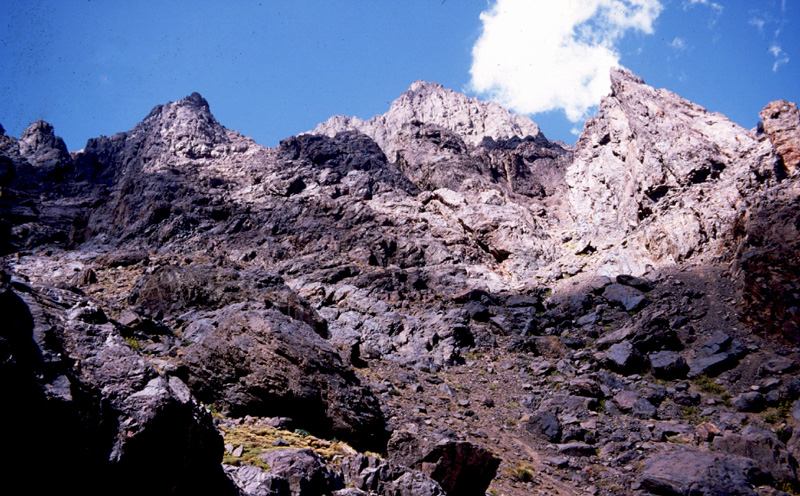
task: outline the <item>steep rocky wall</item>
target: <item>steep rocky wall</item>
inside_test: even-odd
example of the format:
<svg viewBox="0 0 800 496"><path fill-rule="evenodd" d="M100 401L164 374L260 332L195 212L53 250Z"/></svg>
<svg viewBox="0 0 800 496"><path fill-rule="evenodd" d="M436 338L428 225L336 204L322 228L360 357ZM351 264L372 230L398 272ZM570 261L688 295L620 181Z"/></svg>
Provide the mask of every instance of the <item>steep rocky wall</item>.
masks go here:
<svg viewBox="0 0 800 496"><path fill-rule="evenodd" d="M666 90L653 89L626 69L614 69L611 75L612 93L602 101L598 116L588 120L576 146L575 159L566 174L570 202L579 238L602 251L616 246L614 258L621 261L605 260L606 273L641 272L656 264L681 262L694 255L722 256L721 243L731 231L738 211L743 205L742 200L758 189L763 182L775 179L776 158L769 144L720 115L712 113Z"/></svg>

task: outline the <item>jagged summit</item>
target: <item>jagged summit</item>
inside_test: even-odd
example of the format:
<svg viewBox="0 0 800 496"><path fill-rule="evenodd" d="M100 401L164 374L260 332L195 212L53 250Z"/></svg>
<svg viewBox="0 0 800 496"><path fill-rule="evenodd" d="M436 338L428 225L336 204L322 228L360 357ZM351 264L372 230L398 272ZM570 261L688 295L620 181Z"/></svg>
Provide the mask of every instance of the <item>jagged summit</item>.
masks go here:
<svg viewBox="0 0 800 496"><path fill-rule="evenodd" d="M358 130L374 139L390 158L394 157L397 148L394 137L404 124L418 122L435 125L458 134L465 143L476 146L488 137L497 140L503 140L515 137L524 138L528 136L537 137L541 135L540 129L530 118L514 114L496 103L484 102L446 88L438 83L419 80L415 82L391 104L389 111L365 121L356 117L335 116L315 128L312 133L333 136L338 132L346 130Z"/></svg>
<svg viewBox="0 0 800 496"><path fill-rule="evenodd" d="M69 154L65 143L62 138L56 136L52 125L42 120L38 120L25 129L22 135L18 141L19 151L20 155L26 158L31 164L35 164L39 167L45 169L50 169L55 168L60 164L69 160Z"/></svg>
<svg viewBox="0 0 800 496"><path fill-rule="evenodd" d="M189 104L202 108L208 109L209 107L208 101L201 96L198 92L193 92L192 94L179 101Z"/></svg>
<svg viewBox="0 0 800 496"><path fill-rule="evenodd" d="M222 126L212 114L207 100L195 92L175 102L155 106L144 120L128 131L111 137L103 137L89 140L85 149L86 153L104 154L109 150L114 150L120 163L128 163L135 159L148 163L148 169L162 165L185 161L226 157L232 152L241 152L257 147L252 139L244 137L237 132ZM113 146L107 145L108 141L118 142Z"/></svg>

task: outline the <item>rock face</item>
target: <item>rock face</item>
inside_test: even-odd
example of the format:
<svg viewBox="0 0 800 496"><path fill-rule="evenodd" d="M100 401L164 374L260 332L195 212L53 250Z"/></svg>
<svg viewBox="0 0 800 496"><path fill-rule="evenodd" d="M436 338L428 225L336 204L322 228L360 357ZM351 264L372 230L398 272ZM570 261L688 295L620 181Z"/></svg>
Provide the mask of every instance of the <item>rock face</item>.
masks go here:
<svg viewBox="0 0 800 496"><path fill-rule="evenodd" d="M611 70L612 93L602 101L598 116L588 120L575 149L575 160L565 177L570 189L569 197L580 237L596 248L607 249L627 238L627 246L614 253L616 260L607 259L607 272L640 274L648 264L681 261L700 251L712 251L731 230L740 204L755 182L774 175L775 159L771 149L750 133L718 114L712 114L666 90L656 90L625 69Z"/></svg>
<svg viewBox="0 0 800 496"><path fill-rule="evenodd" d="M800 448L798 351L787 343L800 339L798 116L796 106L780 100L765 107L760 128L749 131L668 91L653 88L625 69L612 71L612 91L573 147L548 141L533 121L430 83L416 82L385 113L367 120L337 116L270 149L220 125L200 94L157 106L133 130L89 140L84 150L70 154L49 123L35 122L18 140L0 131L0 249L4 252L0 304L9 324L0 328L0 381L7 404L3 444L19 450L10 472L23 474L45 445L61 462L41 490L81 487L84 492L279 495L303 494L436 496L499 493L513 496L551 490L560 494L767 494L761 484L796 491Z"/></svg>
<svg viewBox="0 0 800 496"><path fill-rule="evenodd" d="M90 494L104 494L109 486L125 479L125 485L114 491L123 494L190 494L210 488L222 494L234 494L220 470L222 441L205 410L194 399L185 383L176 376L162 374L128 345L101 309L66 291L42 290L15 283L13 290L4 272L0 300L7 322L1 335L3 397L16 407L4 409L3 421L16 427L3 433L4 445L17 447L10 477L22 476L25 467L48 445L49 454L60 460L52 472L57 478L38 481L37 488L69 488Z"/></svg>
<svg viewBox="0 0 800 496"><path fill-rule="evenodd" d="M183 349L181 361L189 370L189 385L201 400L218 405L220 409L233 415L284 416L293 418L298 426L305 428L322 437L335 437L346 440L362 449L379 449L386 443L385 422L376 399L368 389L360 385L352 370L344 366L335 348L306 325L278 312L251 304L237 304L225 308L188 327L186 334L198 340ZM205 332L197 327L213 328Z"/></svg>
<svg viewBox="0 0 800 496"><path fill-rule="evenodd" d="M771 143L787 168L795 172L800 165L800 123L800 111L795 103L780 100L769 103L759 114L763 122L762 126L763 130L769 137Z"/></svg>
<svg viewBox="0 0 800 496"><path fill-rule="evenodd" d="M335 116L318 126L313 132L317 134L325 134L332 137L339 132L348 129L358 130L373 138L391 158L397 150L392 143L392 134L405 125L416 122L429 124L446 129L462 137L465 142L475 146L479 145L485 137L497 140L507 140L515 137L524 139L528 136L535 138L541 134L538 126L527 117L512 114L504 108L494 103L482 102L445 88L437 83L417 81L392 104L388 112L366 121L360 119L343 116Z"/></svg>

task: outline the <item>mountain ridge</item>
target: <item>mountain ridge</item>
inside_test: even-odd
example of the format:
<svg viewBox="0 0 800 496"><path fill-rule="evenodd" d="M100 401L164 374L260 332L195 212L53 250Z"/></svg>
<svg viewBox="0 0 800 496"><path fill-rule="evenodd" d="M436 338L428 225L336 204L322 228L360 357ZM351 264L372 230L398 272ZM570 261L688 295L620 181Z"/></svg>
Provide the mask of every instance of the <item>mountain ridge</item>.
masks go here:
<svg viewBox="0 0 800 496"><path fill-rule="evenodd" d="M20 446L19 473L42 443L64 447L60 475L97 473L88 492L104 494L121 478L135 482L117 492L187 493L211 486L221 494L305 494L298 480L314 481L315 494L543 494L657 494L704 486L709 494L763 494L767 487L797 488L797 457L800 453L800 356L793 344L800 338L800 273L797 260L800 220L800 115L795 104L777 101L764 108L761 127L749 131L667 90L653 88L625 68L611 71L611 90L573 147L547 140L534 121L434 84L416 81L382 114L367 120L337 116L270 149L221 125L199 93L156 107L132 130L89 140L83 151L68 153L50 124L38 121L17 140L0 129L0 246L3 252L0 303L11 323L0 334L0 380L16 407L3 412L2 423L21 427L6 434L9 445ZM58 417L57 433L41 428Z"/></svg>

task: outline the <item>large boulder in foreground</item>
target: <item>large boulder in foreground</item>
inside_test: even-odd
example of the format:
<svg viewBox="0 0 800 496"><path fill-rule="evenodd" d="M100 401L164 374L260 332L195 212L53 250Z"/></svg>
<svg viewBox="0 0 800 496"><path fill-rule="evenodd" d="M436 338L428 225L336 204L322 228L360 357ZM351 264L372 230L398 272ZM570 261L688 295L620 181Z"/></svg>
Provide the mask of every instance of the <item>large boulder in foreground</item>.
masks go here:
<svg viewBox="0 0 800 496"><path fill-rule="evenodd" d="M47 460L47 477L40 477L33 483L27 474L18 487L35 487L35 493L122 494L231 494L231 486L221 469L222 441L207 411L195 401L185 383L179 378L162 374L130 347L100 309L69 291L52 288L35 289L20 283L9 284L6 274L0 273L0 310L4 317L4 325L0 327L0 393L6 405L0 414L0 422L6 427L0 434L0 444L14 450L6 465L7 483L30 472L30 468Z"/></svg>
<svg viewBox="0 0 800 496"><path fill-rule="evenodd" d="M501 460L484 447L470 442L453 440L445 438L436 443L428 442L404 429L394 431L388 445L388 456L391 462L418 470L439 483L446 493L465 496L476 495L483 495L494 478Z"/></svg>
<svg viewBox="0 0 800 496"><path fill-rule="evenodd" d="M196 341L182 350L182 362L188 369L190 387L202 401L212 403L232 416L280 416L293 418L298 425L320 437L336 437L363 449L383 449L387 436L385 422L379 403L369 388L361 385L353 369L343 362L336 348L309 325L262 304L238 302L191 323L183 334Z"/></svg>
<svg viewBox="0 0 800 496"><path fill-rule="evenodd" d="M753 485L758 485L768 481L769 476L760 469L758 463L748 458L687 447L683 447L666 452L654 454L645 462L640 482L645 489L656 495L749 496L756 496Z"/></svg>

